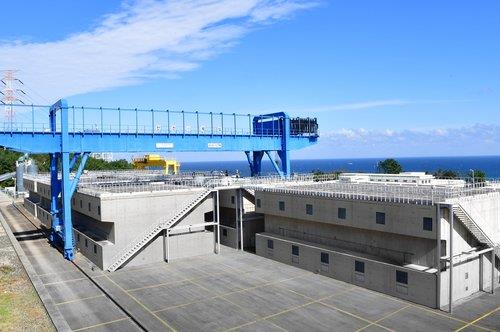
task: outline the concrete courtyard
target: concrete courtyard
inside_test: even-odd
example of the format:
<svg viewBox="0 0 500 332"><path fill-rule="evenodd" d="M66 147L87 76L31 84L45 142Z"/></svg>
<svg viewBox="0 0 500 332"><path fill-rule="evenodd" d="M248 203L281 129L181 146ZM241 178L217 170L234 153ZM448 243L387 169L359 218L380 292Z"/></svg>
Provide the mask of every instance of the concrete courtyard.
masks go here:
<svg viewBox="0 0 500 332"><path fill-rule="evenodd" d="M8 205L2 207L2 214L19 241L38 278L50 296L50 300L73 331L163 331L167 330L186 331L385 331L492 331L500 329L500 292L494 295L482 293L466 302L456 306L452 315L424 307L247 253L235 251L224 247L220 255L201 256L170 263L163 263L123 269L113 273L103 272L92 268L91 264L79 254L74 264L64 260L59 252L51 246L36 227L36 222L25 215L22 209Z"/></svg>

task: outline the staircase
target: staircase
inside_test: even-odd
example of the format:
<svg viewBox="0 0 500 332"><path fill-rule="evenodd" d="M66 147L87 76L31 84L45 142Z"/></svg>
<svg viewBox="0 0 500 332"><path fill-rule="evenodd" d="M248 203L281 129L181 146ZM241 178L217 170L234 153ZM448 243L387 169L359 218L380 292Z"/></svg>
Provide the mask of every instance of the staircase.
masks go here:
<svg viewBox="0 0 500 332"><path fill-rule="evenodd" d="M158 222L150 226L142 235L137 238L128 246L113 258L113 263L108 267L108 271L112 272L115 271L137 253L163 230L172 226L182 219L190 212L205 198L211 193L211 189L206 189L186 205L182 206L180 210L175 211L173 215L165 219L162 219Z"/></svg>
<svg viewBox="0 0 500 332"><path fill-rule="evenodd" d="M463 208L460 204L453 204L453 213L479 242L484 244L491 248L495 248L495 254L498 255L500 254L500 247L487 236L479 226L475 223L473 219Z"/></svg>

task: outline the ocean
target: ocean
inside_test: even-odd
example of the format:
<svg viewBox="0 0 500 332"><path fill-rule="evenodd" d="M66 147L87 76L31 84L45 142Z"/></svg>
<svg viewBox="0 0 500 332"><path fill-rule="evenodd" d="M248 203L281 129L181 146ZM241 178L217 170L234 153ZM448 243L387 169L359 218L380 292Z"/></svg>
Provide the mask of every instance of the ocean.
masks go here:
<svg viewBox="0 0 500 332"><path fill-rule="evenodd" d="M500 178L500 156L468 156L466 157L425 157L395 158L402 166L404 171L417 171L434 172L439 169L449 169L458 172L461 176L465 176L471 169L485 171L487 178ZM291 160L292 172L305 173L320 170L325 172L334 171L357 172L377 172L377 163L385 158L352 158L348 159L328 159L306 160ZM230 174L234 174L238 170L242 176L249 176L250 174L248 163L244 160L240 161L231 161L189 162L183 162L181 165L181 171L198 171L227 170ZM262 174L274 174L274 170L271 164L268 160L263 159L262 166Z"/></svg>

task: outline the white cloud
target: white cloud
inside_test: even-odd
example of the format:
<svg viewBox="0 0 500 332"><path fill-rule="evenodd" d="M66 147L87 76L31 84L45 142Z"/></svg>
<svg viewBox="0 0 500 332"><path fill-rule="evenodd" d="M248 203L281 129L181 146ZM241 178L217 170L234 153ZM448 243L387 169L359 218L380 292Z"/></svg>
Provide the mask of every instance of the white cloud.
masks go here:
<svg viewBox="0 0 500 332"><path fill-rule="evenodd" d="M404 106L416 104L436 104L457 103L470 102L473 100L461 99L452 99L422 100L387 99L377 100L367 101L348 103L325 105L304 109L290 109L289 112L302 113L319 113L335 111L354 111L359 110L372 109L395 106Z"/></svg>
<svg viewBox="0 0 500 332"><path fill-rule="evenodd" d="M297 0L194 0L187 1L146 0L142 1L124 2L118 12L103 17L102 22L92 30L79 32L61 40L41 43L16 41L0 43L0 68L13 68L21 70L20 76L34 89L51 101L68 96L139 83L155 77L174 77L180 73L196 69L202 61L210 58L230 47L252 28L262 24L268 24L287 17L293 13L316 5L316 2Z"/></svg>
<svg viewBox="0 0 500 332"><path fill-rule="evenodd" d="M343 158L395 156L440 156L453 155L457 156L466 155L497 155L500 151L500 125L492 124L475 124L469 126L420 130L396 130L392 129L380 130L354 129L343 128L321 134L318 144L303 150L296 152L296 158L312 156L316 158Z"/></svg>

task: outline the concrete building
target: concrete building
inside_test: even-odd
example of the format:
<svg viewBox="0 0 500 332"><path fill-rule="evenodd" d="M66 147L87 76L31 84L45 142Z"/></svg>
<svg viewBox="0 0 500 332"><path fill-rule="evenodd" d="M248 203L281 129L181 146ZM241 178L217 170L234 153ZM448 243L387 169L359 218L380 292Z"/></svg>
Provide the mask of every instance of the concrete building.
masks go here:
<svg viewBox="0 0 500 332"><path fill-rule="evenodd" d="M500 195L495 183L464 187L461 182L438 187L416 182L406 185L390 181L345 181L341 176L339 181L267 187L256 191L256 211L265 215L265 232L256 235L256 251L258 255L294 265L344 281L435 308L439 308L477 292L499 286L499 271L498 247L500 240ZM424 180L433 182L432 177ZM453 253L450 265L450 252Z"/></svg>
<svg viewBox="0 0 500 332"><path fill-rule="evenodd" d="M72 207L76 248L98 267L102 269L115 269L126 265L130 266L175 259L214 252L214 241L215 235L213 231L215 192L196 183L196 179L168 178L159 172L149 173L110 173L105 176L89 175L83 178L78 190L72 197ZM44 176L26 177L26 184L29 194L24 203L26 209L39 219L46 228L50 229L52 218L50 211L50 187L48 177ZM127 251L133 251L129 256Z"/></svg>
<svg viewBox="0 0 500 332"><path fill-rule="evenodd" d="M175 260L197 255L217 253L220 245L254 252L261 256L296 266L344 281L434 308L440 308L482 290L489 291L499 286L500 200L500 186L493 182L471 185L461 181L440 181L422 173L405 173L397 175L363 174L343 174L336 180L297 175L288 181L277 178L240 178L194 174L188 175L166 175L161 172L132 171L128 172L91 172L83 175L72 202L76 248L99 268L114 271L120 267ZM29 195L25 200L25 207L47 227L51 227L49 178L45 176L26 176L24 182Z"/></svg>

